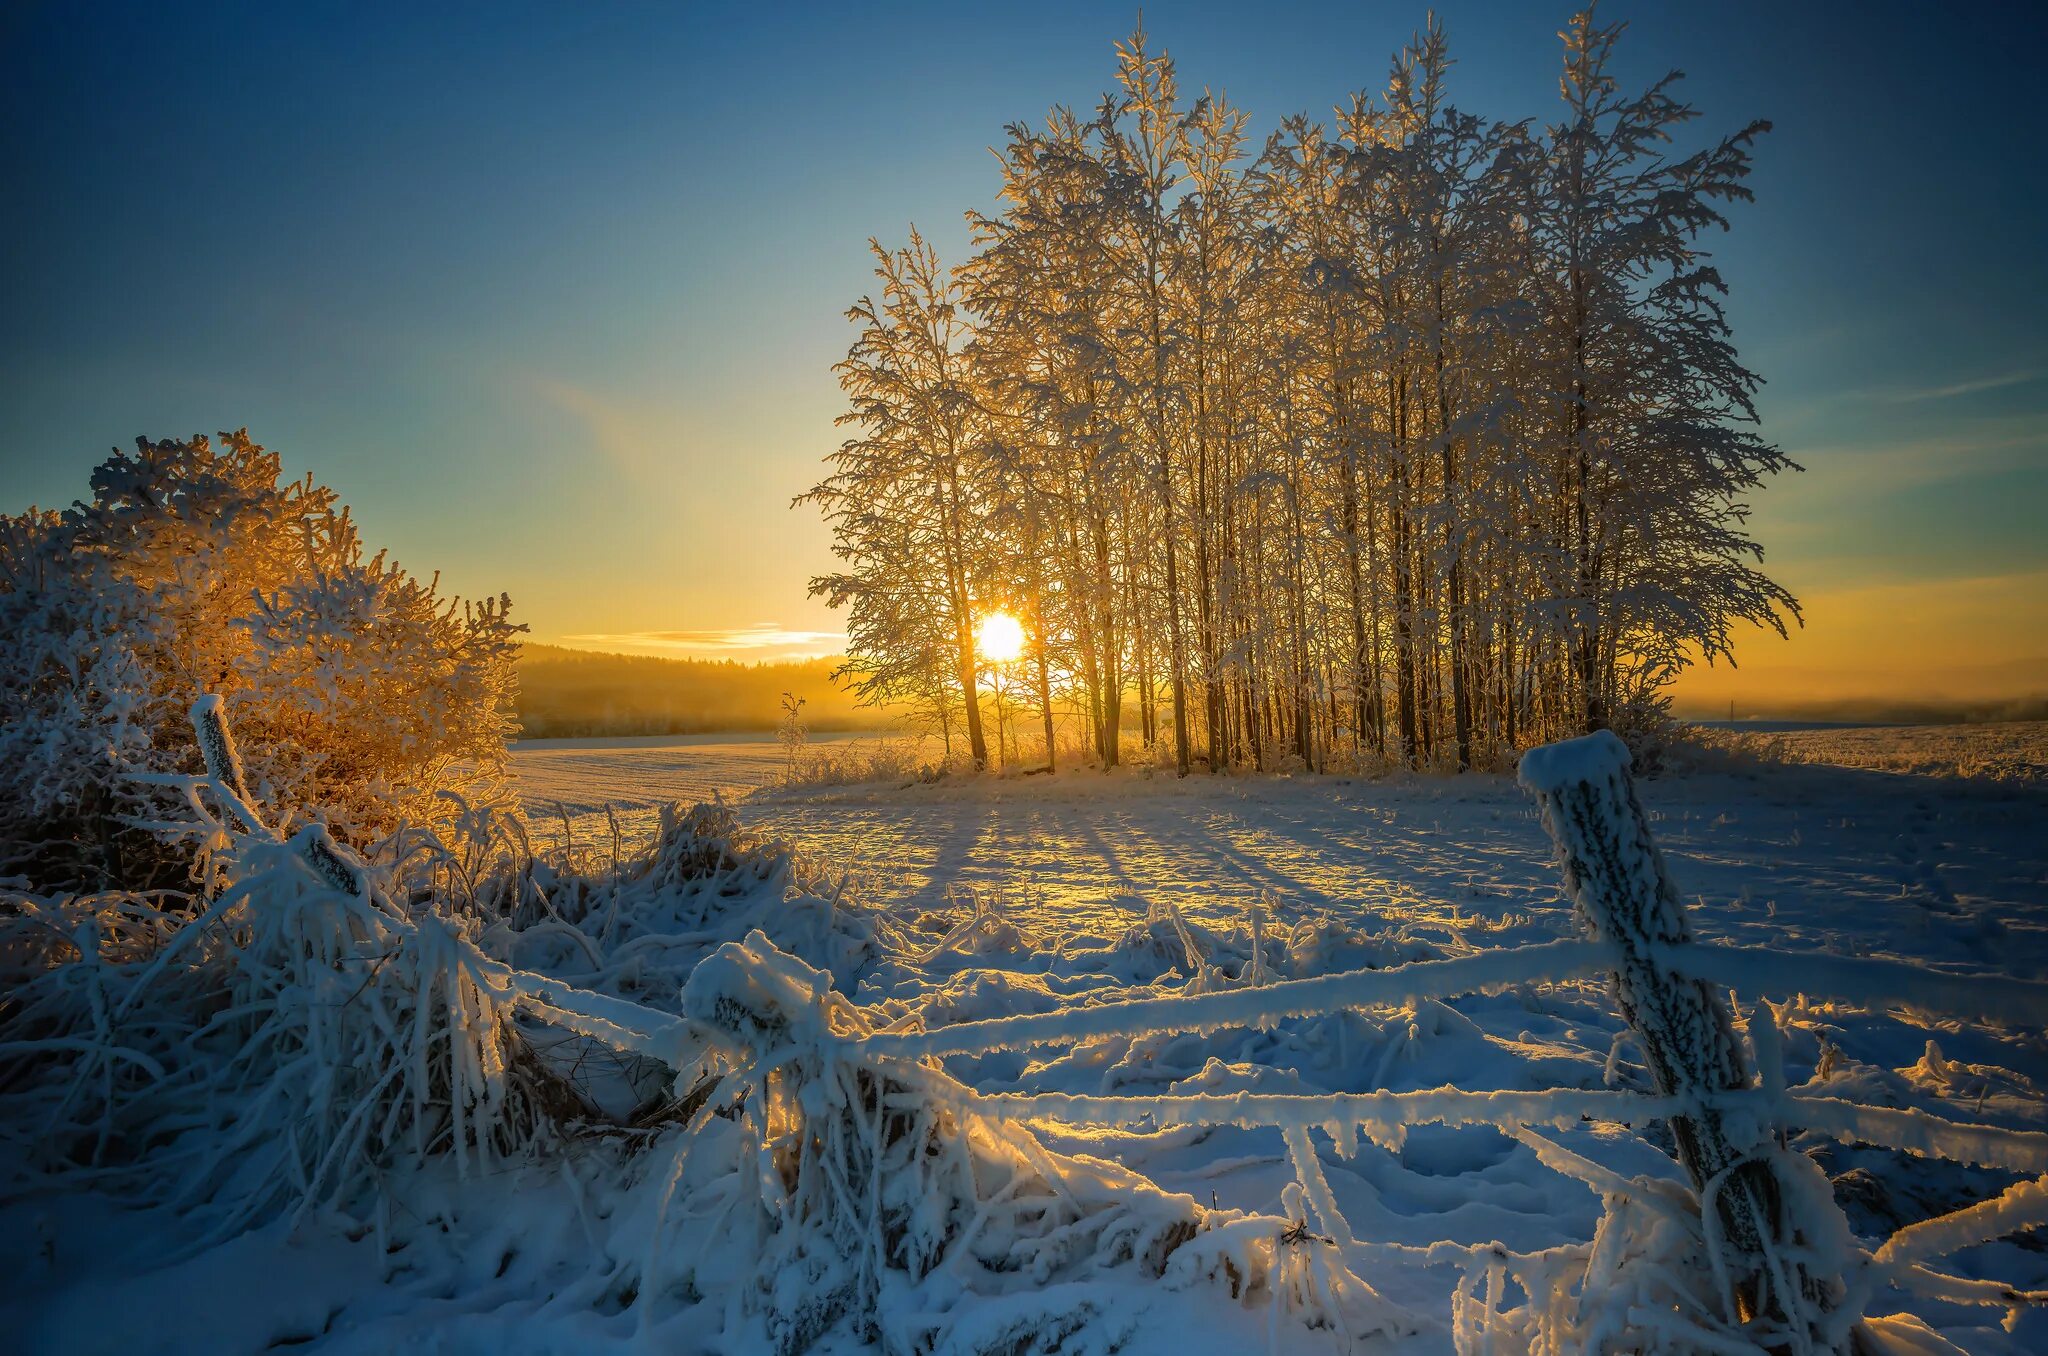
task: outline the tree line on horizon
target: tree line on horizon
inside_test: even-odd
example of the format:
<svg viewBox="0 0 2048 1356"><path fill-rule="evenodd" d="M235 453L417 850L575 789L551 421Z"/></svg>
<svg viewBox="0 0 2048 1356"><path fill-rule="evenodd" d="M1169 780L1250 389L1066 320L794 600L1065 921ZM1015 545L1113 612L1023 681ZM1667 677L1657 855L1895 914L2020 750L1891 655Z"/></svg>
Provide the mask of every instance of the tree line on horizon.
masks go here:
<svg viewBox="0 0 2048 1356"><path fill-rule="evenodd" d="M805 699L805 728L822 731L881 730L893 723L887 715L861 706L831 679L837 664L829 659L744 660L624 655L529 643L522 645L517 663L516 713L520 738L542 738L693 734L726 731L771 731L776 728L781 699L786 693Z"/></svg>
<svg viewBox="0 0 2048 1356"><path fill-rule="evenodd" d="M1661 718L1667 684L1687 663L1728 658L1738 622L1784 630L1798 604L1762 572L1744 497L1792 462L1758 433L1755 375L1738 360L1722 303L1727 289L1700 241L1741 200L1760 121L1684 155L1671 142L1697 111L1676 96L1677 73L1628 94L1610 69L1621 29L1585 11L1562 33L1561 113L1552 123L1488 121L1451 103L1449 43L1435 18L1397 54L1380 95L1356 94L1325 123L1294 115L1254 147L1248 116L1217 93L1183 98L1173 62L1139 31L1117 47L1117 85L1090 113L1056 106L1041 124L1006 128L998 209L971 213L972 256L949 269L917 231L897 250L872 241L881 288L847 312L861 332L836 370L852 433L805 496L830 522L841 567L810 587L848 615L848 682L863 701L913 703L984 766L987 678L1020 690L1042 720L1048 756L1063 716L1078 722L1103 765L1117 762L1129 702L1145 745L1168 744L1176 767L1478 766L1528 744L1606 726L1637 729ZM1024 622L1026 654L1004 666L976 653L978 619L1000 610Z"/></svg>

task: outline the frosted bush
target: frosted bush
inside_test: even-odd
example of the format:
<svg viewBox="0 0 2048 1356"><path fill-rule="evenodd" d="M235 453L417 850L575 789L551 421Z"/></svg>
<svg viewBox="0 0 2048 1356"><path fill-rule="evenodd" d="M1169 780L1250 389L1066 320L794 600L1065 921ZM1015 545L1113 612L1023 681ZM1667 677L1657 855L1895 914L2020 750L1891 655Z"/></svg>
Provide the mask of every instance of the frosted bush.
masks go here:
<svg viewBox="0 0 2048 1356"><path fill-rule="evenodd" d="M167 1076L161 1058L177 1033L197 1028L206 1002L198 991L179 992L147 1015L153 1031L139 1036L125 1017L136 975L174 936L180 921L150 898L129 894L52 897L0 892L0 1029L7 1033L0 1054L0 1184L9 1190L48 1171L101 1163L124 1146L126 1128L115 1119L117 1105Z"/></svg>
<svg viewBox="0 0 2048 1356"><path fill-rule="evenodd" d="M1223 939L1209 929L1186 919L1176 904L1163 898L1148 901L1145 921L1130 925L1113 943L1105 959L1105 971L1131 982L1152 983L1168 972L1179 973L1193 985L1189 992L1207 992L1222 986L1223 976L1212 960L1229 949Z"/></svg>
<svg viewBox="0 0 2048 1356"><path fill-rule="evenodd" d="M1350 926L1332 914L1321 913L1299 920L1287 935L1286 945L1289 974L1297 978L1365 969L1381 969L1427 960L1442 959L1445 953L1435 944L1412 935L1405 924L1376 933Z"/></svg>
<svg viewBox="0 0 2048 1356"><path fill-rule="evenodd" d="M955 951L967 956L1007 956L1034 949L1023 932L1011 919L1009 900L1001 891L958 884L947 889L948 905L965 909L966 917L947 931L920 959L920 964L927 966L942 956Z"/></svg>
<svg viewBox="0 0 2048 1356"><path fill-rule="evenodd" d="M931 782L949 774L971 771L971 761L948 755L936 742L921 737L860 739L797 748L791 755L782 785L793 788L824 788L872 783Z"/></svg>
<svg viewBox="0 0 2048 1356"><path fill-rule="evenodd" d="M220 887L202 911L186 920L120 896L57 903L19 895L0 900L0 956L7 958L9 1040L0 1050L0 1133L14 1142L16 1170L31 1180L83 1182L204 1213L217 1237L291 1208L370 1204L387 1170L449 1153L463 1169L511 1156L580 1109L568 1088L540 1065L518 1033L495 976L459 927L430 912L412 918L392 903L375 871L310 824L289 841L259 827L240 832L203 814L209 870Z"/></svg>
<svg viewBox="0 0 2048 1356"><path fill-rule="evenodd" d="M869 1017L830 989L829 977L781 951L759 932L721 948L693 970L683 995L683 1013L729 1046L727 1073L684 1133L694 1135L718 1106L734 1106L747 1150L731 1191L716 1201L722 1236L745 1243L738 1274L707 1253L685 1263L687 1274L662 1273L653 1254L641 1288L701 1295L728 1286L726 1339L737 1340L735 1308L761 1327L776 1352L804 1351L841 1324L887 1351L1010 1354L1063 1351L1084 1330L1115 1350L1142 1295L1127 1282L1156 1280L1172 1288L1208 1283L1314 1327L1396 1334L1406 1322L1301 1221L1210 1209L1103 1160L1052 1153L1023 1124L978 1114L970 1091L932 1066L863 1055L858 1040L871 1031Z"/></svg>
<svg viewBox="0 0 2048 1356"><path fill-rule="evenodd" d="M462 1170L496 1163L550 1130L558 1117L578 1110L572 1095L539 1064L513 1026L512 1011L457 928L431 913L401 919L373 895L346 896L308 877L293 846L279 846L223 900L236 935L225 957L227 1011L211 1024L221 1058L204 1099L213 1123L198 1125L182 1192L199 1200L222 1196L233 1203L228 1225L289 1205L356 1204L384 1169L448 1153ZM204 970L184 982L204 982Z"/></svg>
<svg viewBox="0 0 2048 1356"><path fill-rule="evenodd" d="M831 873L784 841L742 829L730 806L717 803L664 807L654 842L629 858L602 864L547 862L514 853L500 854L490 874L468 878L459 869L435 873L436 880L474 880L484 906L479 912L494 922L480 939L487 951L523 968L543 970L590 988L668 1007L694 964L718 946L761 928L782 948L831 974L839 987L850 990L880 953L888 922L852 898L850 876Z"/></svg>
<svg viewBox="0 0 2048 1356"><path fill-rule="evenodd" d="M348 511L311 478L282 481L279 458L238 433L138 444L95 469L90 496L66 510L0 518L0 754L0 872L43 890L186 887L193 858L150 830L178 812L173 793L144 777L199 771L185 712L195 693L228 688L233 718L252 752L247 767L252 798L275 823L318 813L341 840L367 849L402 824L449 824L452 790L467 802L507 804L504 743L513 691L516 635L504 598L466 605L365 548Z"/></svg>

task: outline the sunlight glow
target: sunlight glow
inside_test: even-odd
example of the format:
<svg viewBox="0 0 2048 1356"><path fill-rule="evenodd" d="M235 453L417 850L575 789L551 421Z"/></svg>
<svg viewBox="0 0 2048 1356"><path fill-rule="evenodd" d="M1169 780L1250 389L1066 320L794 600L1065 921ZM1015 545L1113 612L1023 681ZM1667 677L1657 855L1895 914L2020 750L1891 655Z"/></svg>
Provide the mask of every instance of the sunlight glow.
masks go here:
<svg viewBox="0 0 2048 1356"><path fill-rule="evenodd" d="M982 618L977 639L977 648L982 658L995 663L1012 663L1021 656L1025 647L1025 634L1022 625L1015 617L1003 612L994 612L986 615Z"/></svg>

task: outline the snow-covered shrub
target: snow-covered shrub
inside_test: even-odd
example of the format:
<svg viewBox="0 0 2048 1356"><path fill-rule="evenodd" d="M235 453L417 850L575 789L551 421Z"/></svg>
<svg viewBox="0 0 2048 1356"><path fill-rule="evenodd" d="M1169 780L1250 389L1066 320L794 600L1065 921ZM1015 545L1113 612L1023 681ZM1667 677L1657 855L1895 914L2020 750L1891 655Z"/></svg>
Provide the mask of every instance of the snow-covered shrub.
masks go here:
<svg viewBox="0 0 2048 1356"><path fill-rule="evenodd" d="M933 1069L862 1061L847 1042L868 1030L865 1018L830 987L829 979L755 933L714 953L694 970L683 994L683 1012L746 1052L711 1104L738 1097L744 1124L762 1170L748 1175L749 1209L736 1212L730 1227L760 1244L742 1302L761 1319L778 1352L801 1351L842 1320L889 1350L931 1350L959 1316L945 1314L964 1287L992 1294L1050 1290L1048 1301L959 1349L1010 1352L1050 1349L1094 1314L1061 1313L1061 1285L1126 1263L1156 1278L1175 1249L1198 1231L1203 1213L1191 1198L1166 1194L1106 1164L1057 1164L1021 1129L976 1119L944 1095L964 1091ZM943 1281L921 1297L915 1290L943 1268Z"/></svg>
<svg viewBox="0 0 2048 1356"><path fill-rule="evenodd" d="M838 987L849 992L879 952L888 921L850 897L850 876L833 873L783 840L742 828L730 806L713 802L662 808L660 830L651 844L628 859L599 864L546 862L508 852L475 890L489 905L480 912L496 920L480 939L485 949L511 963L571 980L579 985L665 1007L671 1006L692 966L718 946L760 929L780 947L830 974ZM460 880L463 872L447 871L434 878Z"/></svg>
<svg viewBox="0 0 2048 1356"><path fill-rule="evenodd" d="M466 605L364 548L355 525L332 491L307 478L282 482L279 458L238 433L138 444L95 469L90 497L65 510L0 517L0 743L0 872L43 890L185 887L192 860L146 827L178 813L173 794L136 776L198 771L185 711L196 693L229 689L232 715L252 751L248 766L252 797L275 820L319 814L343 841L367 848L404 823L446 823L452 790L471 802L508 802L503 776L517 637L504 598Z"/></svg>
<svg viewBox="0 0 2048 1356"><path fill-rule="evenodd" d="M782 716L777 729L778 741L785 753L786 775L794 771L797 758L808 740L808 726L800 712L807 699L786 690L782 695L780 705Z"/></svg>
<svg viewBox="0 0 2048 1356"><path fill-rule="evenodd" d="M1499 1249L1470 1265L1453 1299L1453 1337L1460 1356L1511 1350L1557 1356L1630 1352L1631 1356L1692 1356L1696 1353L1817 1353L1847 1350L1861 1313L1840 1283L1830 1286L1824 1305L1808 1295L1792 1314L1743 1315L1731 1297L1723 1242L1709 1235L1715 1213L1681 1182L1619 1176L1529 1129L1517 1135L1548 1166L1585 1182L1602 1196L1604 1210L1591 1242L1520 1256ZM1764 1151L1791 1199L1772 1265L1779 1285L1796 1292L1801 1270L1840 1272L1858 1252L1823 1174L1804 1154L1775 1148Z"/></svg>
<svg viewBox="0 0 2048 1356"><path fill-rule="evenodd" d="M148 897L126 894L51 897L9 891L0 895L0 1108L0 1186L54 1168L88 1163L121 1151L126 1140L114 1108L167 1076L160 1059L177 1033L197 1026L204 1017L204 999L197 991L185 992L148 1014L154 1031L140 1034L124 1019L136 975L173 938L180 920Z"/></svg>
<svg viewBox="0 0 2048 1356"><path fill-rule="evenodd" d="M1433 943L1413 935L1406 924L1373 932L1351 926L1331 913L1319 913L1300 919L1285 938L1289 976L1299 978L1364 969L1378 969L1444 958L1444 951Z"/></svg>
<svg viewBox="0 0 2048 1356"><path fill-rule="evenodd" d="M964 905L968 916L948 930L920 959L920 964L927 966L942 956L955 951L967 956L995 956L1010 955L1031 949L1031 944L1010 916L1009 900L1000 890L976 888L970 885L948 886L947 902L956 908Z"/></svg>
<svg viewBox="0 0 2048 1356"><path fill-rule="evenodd" d="M0 1131L18 1149L17 1168L45 1179L83 1179L189 1210L204 1209L222 1234L291 1207L361 1204L389 1168L451 1153L460 1168L513 1155L579 1109L572 1093L531 1054L484 959L457 926L430 911L410 916L391 902L381 874L309 823L288 841L256 823L216 774L186 787L215 892L187 922L122 897L57 903L19 895L0 901L0 952L9 963L9 1040L0 1050ZM197 798L202 787L233 807L227 820L214 820ZM61 939L33 951L35 934Z"/></svg>
<svg viewBox="0 0 2048 1356"><path fill-rule="evenodd" d="M948 775L965 775L973 766L965 754L949 755L936 741L923 737L883 737L810 745L797 749L791 757L782 782L785 787L817 789L871 783L931 782Z"/></svg>
<svg viewBox="0 0 2048 1356"><path fill-rule="evenodd" d="M462 1165L491 1163L514 1153L576 1108L565 1088L539 1066L512 1024L511 1006L495 989L459 930L431 912L400 919L375 895L344 896L305 870L299 844L258 848L261 857L214 910L244 910L225 958L230 1014L213 1028L224 1058L206 1100L216 1119L193 1132L206 1151L187 1172L185 1192L203 1198L228 1190L245 1219L289 1203L351 1202L383 1168L448 1152Z"/></svg>
<svg viewBox="0 0 2048 1356"><path fill-rule="evenodd" d="M718 900L757 892L765 881L784 885L798 868L793 854L786 850L762 852L754 838L744 834L732 809L718 800L689 807L667 806L660 811L660 829L650 850L627 869L629 875L657 888L691 888L698 897L692 921L701 926Z"/></svg>
<svg viewBox="0 0 2048 1356"><path fill-rule="evenodd" d="M1641 775L1654 776L1664 771L1674 746L1683 743L1683 727L1672 713L1673 699L1667 688L1668 677L1660 676L1631 679L1624 675L1619 680L1621 689L1609 714L1609 728L1621 738L1631 754L1633 770Z"/></svg>
<svg viewBox="0 0 2048 1356"><path fill-rule="evenodd" d="M869 1018L829 987L829 979L756 934L717 950L694 970L683 994L683 1013L729 1046L730 1073L708 1094L688 1134L720 1105L736 1107L746 1144L736 1196L720 1201L721 1229L748 1258L737 1276L706 1253L687 1263L689 1275L649 1274L641 1286L705 1296L717 1285L735 1286L740 1309L760 1324L777 1352L803 1351L840 1324L891 1352L1023 1353L1061 1351L1083 1329L1096 1339L1084 1349L1114 1350L1128 1330L1132 1279L1182 1286L1215 1282L1246 1303L1264 1303L1314 1326L1394 1331L1400 1319L1301 1221L1209 1209L1102 1160L1054 1154L1021 1123L978 1113L972 1093L933 1066L862 1055Z"/></svg>
<svg viewBox="0 0 2048 1356"><path fill-rule="evenodd" d="M1132 982L1152 983L1171 970L1182 975L1194 985L1188 992L1207 992L1220 986L1221 975L1210 962L1223 946L1223 940L1212 931L1186 919L1176 904L1166 899L1148 900L1145 922L1132 924L1113 944L1106 959L1106 972Z"/></svg>

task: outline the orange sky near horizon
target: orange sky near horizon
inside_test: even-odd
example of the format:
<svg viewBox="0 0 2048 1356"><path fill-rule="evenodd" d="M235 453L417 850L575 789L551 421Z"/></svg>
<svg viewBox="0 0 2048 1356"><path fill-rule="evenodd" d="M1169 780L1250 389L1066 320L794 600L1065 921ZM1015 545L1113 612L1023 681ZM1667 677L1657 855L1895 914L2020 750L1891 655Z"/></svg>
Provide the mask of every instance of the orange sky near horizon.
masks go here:
<svg viewBox="0 0 2048 1356"><path fill-rule="evenodd" d="M1806 624L1782 638L1758 628L1737 641L1737 665L1694 666L1672 688L1678 712L1695 716L1725 715L1732 701L1737 716L1766 716L1820 704L1854 702L1974 703L2048 695L2048 569L1994 576L1824 589L1801 595ZM764 623L722 630L574 634L536 639L580 649L671 657L760 661L837 655L843 635L833 630L798 630Z"/></svg>
<svg viewBox="0 0 2048 1356"><path fill-rule="evenodd" d="M1759 629L1737 643L1737 665L1694 666L1674 685L1675 705L1685 715L1725 714L1731 700L1738 716L1764 715L1809 704L1853 701L1982 702L2048 695L2048 569L1986 577L1891 583L1816 591L1800 596L1806 624L1783 639Z"/></svg>

